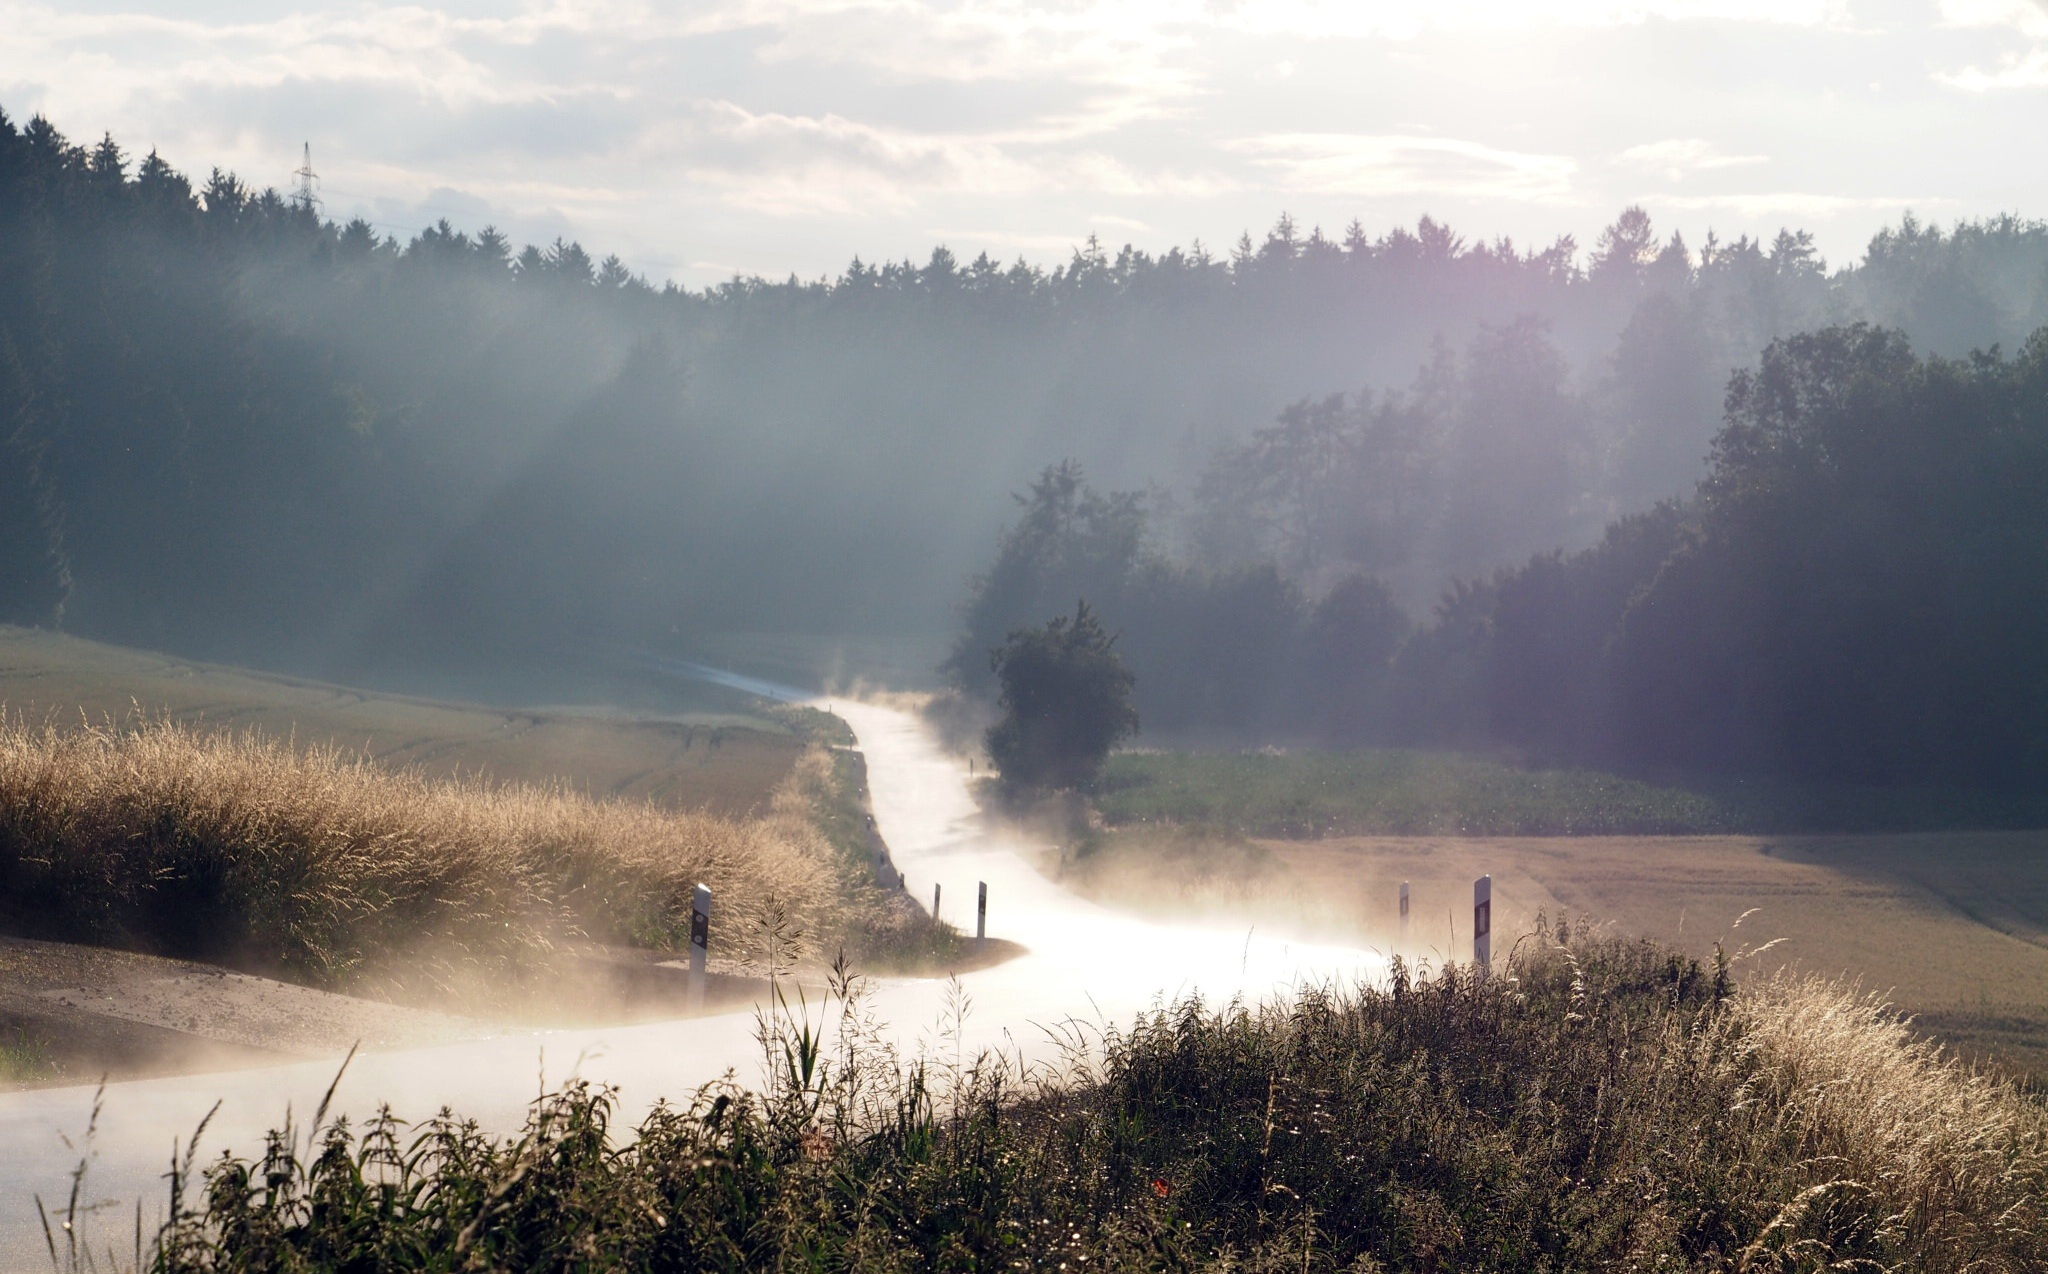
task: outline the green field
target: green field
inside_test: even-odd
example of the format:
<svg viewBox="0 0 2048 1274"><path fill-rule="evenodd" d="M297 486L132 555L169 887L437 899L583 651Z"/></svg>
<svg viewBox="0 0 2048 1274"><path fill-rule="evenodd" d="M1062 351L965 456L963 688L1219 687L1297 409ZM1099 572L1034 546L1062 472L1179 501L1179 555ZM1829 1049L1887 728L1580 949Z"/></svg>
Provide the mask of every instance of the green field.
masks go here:
<svg viewBox="0 0 2048 1274"><path fill-rule="evenodd" d="M1655 783L1590 770L1527 769L1455 753L1389 749L1342 752L1124 752L1111 757L1099 784L1095 806L1110 825L1170 824L1211 827L1245 835L1296 839L1348 835L1446 835L1547 836L1913 831L1958 828L2010 828L2048 825L2048 802L2038 798L1903 788L1823 787L1733 782Z"/></svg>
<svg viewBox="0 0 2048 1274"><path fill-rule="evenodd" d="M640 799L671 809L702 809L734 816L761 811L805 750L810 732L800 715L766 715L744 697L706 686L684 710L657 717L628 717L596 710L534 706L506 709L369 691L287 676L266 674L96 643L39 630L0 625L0 710L25 723L125 720L139 715L210 728L254 729L304 745L327 744L368 757L385 768L413 768L429 778L482 777L495 781L561 785L592 796Z"/></svg>

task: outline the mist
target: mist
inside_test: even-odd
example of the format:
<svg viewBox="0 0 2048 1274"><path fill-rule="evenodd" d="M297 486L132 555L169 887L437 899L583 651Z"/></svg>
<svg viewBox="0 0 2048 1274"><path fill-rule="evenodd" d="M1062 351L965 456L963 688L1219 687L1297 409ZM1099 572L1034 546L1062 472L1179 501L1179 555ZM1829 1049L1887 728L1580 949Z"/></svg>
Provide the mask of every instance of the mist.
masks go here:
<svg viewBox="0 0 2048 1274"><path fill-rule="evenodd" d="M1579 244L1470 243L1446 225L1303 227L1287 217L1223 250L1193 244L1156 255L1086 240L1064 261L864 261L823 280L741 278L701 291L650 282L575 242L516 247L491 228L439 225L403 243L216 170L199 182L106 139L80 148L41 117L0 131L5 444L0 618L199 657L359 682L494 696L617 696L618 681L590 682L624 650L684 658L731 632L889 640L917 681L984 688L986 648L1087 592L1123 628L1156 725L1243 735L1371 733L1363 706L1315 721L1285 704L1347 679L1362 688L1465 587L1549 551L1587 549L1619 518L1693 496L1722 421L1729 376L1791 333L1867 318L1936 356L2018 343L2048 315L2048 227L2018 220L1886 229L1859 260L1832 269L1794 228L1768 242L1669 232L1635 207ZM1017 551L1035 482L1070 473L1068 518L1091 519L1102 544L1004 594L1001 553ZM1236 665L1237 685L1185 684L1203 659ZM1192 656L1167 649L1206 632L1223 647ZM1228 636L1225 613L1271 631Z"/></svg>

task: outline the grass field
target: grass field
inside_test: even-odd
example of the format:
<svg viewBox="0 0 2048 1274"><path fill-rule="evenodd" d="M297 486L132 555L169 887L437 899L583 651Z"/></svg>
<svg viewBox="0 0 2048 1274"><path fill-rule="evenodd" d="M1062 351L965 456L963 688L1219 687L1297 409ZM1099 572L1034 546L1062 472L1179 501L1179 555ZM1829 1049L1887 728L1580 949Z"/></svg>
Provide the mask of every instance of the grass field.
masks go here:
<svg viewBox="0 0 2048 1274"><path fill-rule="evenodd" d="M306 745L326 743L390 767L414 767L427 777L479 776L506 782L560 784L593 796L642 799L670 808L704 808L731 816L764 809L806 748L806 739L775 718L733 710L740 700L707 690L701 710L656 720L630 719L574 709L507 711L355 690L321 683L190 662L29 629L0 626L0 708L27 722L121 719L139 711L183 723L256 729Z"/></svg>
<svg viewBox="0 0 2048 1274"><path fill-rule="evenodd" d="M1718 783L1651 783L1595 771L1526 769L1455 753L1376 749L1345 752L1127 752L1112 756L1099 783L1096 806L1110 825L1158 823L1207 826L1250 836L1298 838L1349 835L1650 835L1934 830L1957 827L2027 827L2048 825L2048 802L2030 798L1931 790Z"/></svg>

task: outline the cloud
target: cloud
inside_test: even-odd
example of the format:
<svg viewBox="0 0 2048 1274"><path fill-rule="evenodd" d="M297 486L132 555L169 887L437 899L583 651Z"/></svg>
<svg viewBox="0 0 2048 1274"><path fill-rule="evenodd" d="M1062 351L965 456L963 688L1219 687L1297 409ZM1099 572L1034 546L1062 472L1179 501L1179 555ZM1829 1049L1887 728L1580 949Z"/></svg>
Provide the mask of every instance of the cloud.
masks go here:
<svg viewBox="0 0 2048 1274"><path fill-rule="evenodd" d="M1938 73L1937 79L1948 86L1972 93L2048 88L2048 47L2034 49L2023 56L2008 56L1994 69L1967 67L1960 71Z"/></svg>
<svg viewBox="0 0 2048 1274"><path fill-rule="evenodd" d="M1668 181L1677 182L1697 172L1768 162L1763 155L1724 155L1711 142L1697 138L1672 138L1628 148L1616 157L1620 163L1660 174Z"/></svg>
<svg viewBox="0 0 2048 1274"><path fill-rule="evenodd" d="M1288 192L1355 195L1371 197L1421 194L1535 200L1559 199L1570 195L1577 162L1565 156L1504 150L1469 141L1431 136L1324 133L1274 133L1236 140L1225 144L1273 174L1278 185Z"/></svg>
<svg viewBox="0 0 2048 1274"><path fill-rule="evenodd" d="M1962 28L2011 27L2026 36L2037 39L2048 38L2048 4L2040 0L1940 0L1938 11L1944 25Z"/></svg>
<svg viewBox="0 0 2048 1274"><path fill-rule="evenodd" d="M1429 31L1520 30L1547 27L1597 27L1634 25L1656 20L1752 23L1779 26L1839 26L1849 21L1849 0L1497 0L1242 0L1221 0L1205 7L1217 23L1255 34L1327 38L1412 38Z"/></svg>
<svg viewBox="0 0 2048 1274"><path fill-rule="evenodd" d="M1054 251L1096 225L1159 247L1267 220L1284 205L1315 221L1434 212L1517 237L1564 230L1589 206L1621 206L1637 189L1725 189L1734 178L1797 170L1801 191L1656 201L1660 207L1817 219L1854 235L1906 201L1864 199L1869 166L1882 161L1888 188L1942 190L1961 212L2008 206L2048 187L2002 158L2025 133L1999 92L2048 88L2048 0L1935 0L1936 8L1887 9L1883 26L1854 27L1847 0L528 0L494 7L471 0L190 0L176 7L125 0L0 0L0 103L17 119L40 110L76 137L114 136L199 173L218 163L259 184L286 181L306 138L337 199L394 223L433 214L451 187L488 202L489 216L517 236L570 234L626 254L637 243L692 272L740 260L821 270L860 253L929 250L929 226L988 226L987 242ZM1899 129L1894 97L1864 87L1917 80L1942 94L1944 130ZM1953 145L1957 135L2003 138L1974 159ZM1898 138L1879 162L1858 139Z"/></svg>
<svg viewBox="0 0 2048 1274"><path fill-rule="evenodd" d="M2048 88L2048 0L1941 0L1939 10L1943 26L1965 29L2006 29L2034 43L2024 51L2006 52L1993 66L1969 65L1960 70L1936 72L1937 82L1974 94Z"/></svg>
<svg viewBox="0 0 2048 1274"><path fill-rule="evenodd" d="M1637 202L1683 211L1724 211L1749 220L1766 220L1776 217L1830 219L1851 213L1872 212L1888 214L1909 209L1950 206L1958 200L1940 196L1855 196L1793 191L1770 191L1702 196L1642 195Z"/></svg>
<svg viewBox="0 0 2048 1274"><path fill-rule="evenodd" d="M1228 186L1218 179L1136 167L1120 158L1095 150L1024 145L1010 135L946 134L885 127L830 114L814 116L752 111L727 100L697 102L683 115L651 130L643 140L639 161L680 169L693 184L716 186L741 206L777 215L845 214L887 206L906 210L928 192L1012 198L1053 192L1123 195L1204 195Z"/></svg>

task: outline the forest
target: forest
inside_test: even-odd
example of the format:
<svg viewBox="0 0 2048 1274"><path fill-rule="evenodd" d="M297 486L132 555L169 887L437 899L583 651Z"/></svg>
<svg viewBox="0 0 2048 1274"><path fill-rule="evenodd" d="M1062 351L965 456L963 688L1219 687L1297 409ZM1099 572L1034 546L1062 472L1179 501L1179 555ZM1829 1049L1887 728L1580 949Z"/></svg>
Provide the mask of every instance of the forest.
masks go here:
<svg viewBox="0 0 2048 1274"><path fill-rule="evenodd" d="M493 229L435 224L403 241L215 169L201 181L109 138L77 146L48 121L0 119L0 619L199 657L370 683L460 669L500 669L512 685L622 649L679 649L705 631L889 634L954 645L948 675L979 692L1005 635L1089 601L1131 664L1147 733L1348 743L1384 740L1506 749L1554 760L1902 782L2025 784L2041 779L2048 693L2035 658L2048 619L2041 496L2047 411L2048 224L2011 217L1939 227L1906 216L1837 268L1801 232L1689 242L1628 208L1591 243L1468 242L1448 227L1305 229L1283 215L1261 238L1152 253L1085 240L1054 268L976 258L851 264L836 279L736 279L701 291L647 280L575 243L515 246Z"/></svg>

